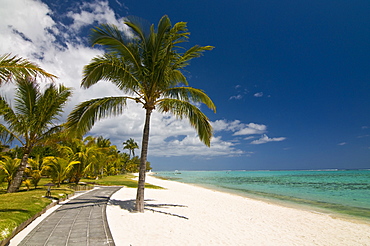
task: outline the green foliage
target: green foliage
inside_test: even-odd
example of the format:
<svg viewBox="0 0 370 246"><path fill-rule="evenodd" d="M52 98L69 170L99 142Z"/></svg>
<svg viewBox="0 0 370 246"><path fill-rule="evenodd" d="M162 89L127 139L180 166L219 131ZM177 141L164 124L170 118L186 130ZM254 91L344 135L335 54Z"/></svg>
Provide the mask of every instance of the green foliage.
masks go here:
<svg viewBox="0 0 370 246"><path fill-rule="evenodd" d="M137 188L138 182L134 179L138 178L131 174L123 174L125 175L120 175L108 176L98 180L84 179L82 179L83 182L96 184L97 185L103 185L124 186L130 188ZM150 184L147 183L146 186L147 188L156 189L164 189L161 187Z"/></svg>
<svg viewBox="0 0 370 246"><path fill-rule="evenodd" d="M43 198L46 192L46 189L32 189L29 191L21 191L16 193L0 194L0 241L8 237L15 228L28 219L40 212L49 204L51 203L51 199ZM58 194L62 194L61 198L65 196L65 194L70 194L74 192L69 189L53 189L52 193Z"/></svg>
<svg viewBox="0 0 370 246"><path fill-rule="evenodd" d="M181 119L186 118L196 130L200 140L209 147L213 131L209 120L199 109L195 104L204 104L215 112L216 108L211 99L201 90L190 87L186 78L182 73L185 67L189 65L190 61L194 58L200 57L205 51L212 50L213 46L202 46L196 45L188 49L181 47L181 43L186 42L189 37L189 33L185 22L178 22L173 25L166 14L160 20L157 26L152 25L146 30L137 18L128 18L125 23L136 38L128 38L123 31L119 30L117 26L110 24L104 24L93 29L90 37L92 45L102 45L107 52L92 59L90 63L84 67L83 76L81 87L88 88L100 81L107 81L113 83L122 93L122 97L108 97L92 99L77 105L68 117L67 128L79 136L81 136L91 129L96 121L108 117L122 114L128 100L132 100L142 105L146 114L142 142L141 162L139 168L140 182L137 196L136 209L143 213L144 205L144 191L145 173L149 140L150 118L153 110L157 109L161 112L169 112ZM127 169L135 170L135 161L126 163Z"/></svg>
<svg viewBox="0 0 370 246"><path fill-rule="evenodd" d="M25 170L27 176L31 178L30 181L31 183L34 187L36 189L40 180L41 180L43 172L44 173L48 167L47 167L40 156L35 157L37 158L29 158L28 160L30 167ZM42 155L45 154L41 152L40 154Z"/></svg>
<svg viewBox="0 0 370 246"><path fill-rule="evenodd" d="M55 125L55 122L62 113L63 108L71 94L71 89L62 85L48 84L42 92L39 85L34 79L28 77L26 78L19 78L16 82L16 91L14 101L14 109L11 105L5 98L0 96L0 115L6 124L0 124L0 140L4 141L11 142L15 139L19 141L22 146L22 155L18 157L23 159L22 160L19 168L9 187L8 192L13 192L17 191L21 184L23 174L28 162L28 158L35 146L39 146L47 143L54 135L62 130L62 125Z"/></svg>
<svg viewBox="0 0 370 246"><path fill-rule="evenodd" d="M44 160L44 165L47 166L47 169L48 175L49 173L51 177L53 182L57 184L57 187L60 187L60 184L66 179L67 179L68 175L71 171L73 169L74 165L78 165L80 163L77 161L70 161L67 159L56 157L45 157Z"/></svg>
<svg viewBox="0 0 370 246"><path fill-rule="evenodd" d="M38 75L42 77L48 78L52 80L57 77L47 72L42 69L37 65L23 58L15 56L11 56L11 54L0 55L0 86L1 83L10 81L14 79L18 80L27 77L34 77Z"/></svg>
<svg viewBox="0 0 370 246"><path fill-rule="evenodd" d="M170 112L180 118L188 118L192 126L195 127L201 140L209 146L212 133L212 128L207 117L195 106L189 103L202 103L215 111L215 106L210 98L201 90L189 87L186 78L182 72L192 59L199 57L207 50L212 50L213 46L200 46L196 45L187 50L182 48L180 44L187 41L189 34L185 22L180 22L172 25L168 16L163 16L156 29L152 26L150 30L144 30L136 19L130 19L125 23L137 37L136 39L127 39L125 34L114 25L105 24L92 30L91 41L93 45L102 45L108 52L104 55L95 57L84 69L84 75L81 86L88 88L102 80L112 82L125 94L130 94L135 96L109 97L89 100L75 107L69 116L67 125L69 129L74 131L81 135L88 131L98 119L121 114L126 106L127 98L142 104L144 109L152 111L158 104L158 109L162 112Z"/></svg>
<svg viewBox="0 0 370 246"><path fill-rule="evenodd" d="M27 179L23 181L23 184L27 187L27 191L29 191L31 186L32 185L31 180Z"/></svg>
<svg viewBox="0 0 370 246"><path fill-rule="evenodd" d="M41 180L42 176L41 174L43 170L32 170L31 175L31 183L34 187L36 189L40 180Z"/></svg>
<svg viewBox="0 0 370 246"><path fill-rule="evenodd" d="M58 150L53 146L45 145L41 145L43 146L36 146L33 148L31 154L30 152L30 157L33 158L37 158L41 160L45 157L50 156L58 156Z"/></svg>
<svg viewBox="0 0 370 246"><path fill-rule="evenodd" d="M135 157L135 153L134 151L135 149L139 149L139 148L138 144L134 141L135 140L131 138L129 139L125 142L123 142L123 149L127 149L129 150L129 154L131 158L131 154L132 152L132 156Z"/></svg>
<svg viewBox="0 0 370 246"><path fill-rule="evenodd" d="M5 156L4 156L2 161L0 161L0 169L4 180L4 177L8 184L8 187L15 176L17 172L19 164L20 164L20 159L12 159L11 157Z"/></svg>

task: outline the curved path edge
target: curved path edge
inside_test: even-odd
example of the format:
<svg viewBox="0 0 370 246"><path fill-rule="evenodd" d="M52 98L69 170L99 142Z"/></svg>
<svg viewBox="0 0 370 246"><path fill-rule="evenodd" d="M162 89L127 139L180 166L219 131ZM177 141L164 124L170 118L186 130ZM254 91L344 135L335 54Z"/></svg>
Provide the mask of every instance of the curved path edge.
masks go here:
<svg viewBox="0 0 370 246"><path fill-rule="evenodd" d="M34 221L27 227L10 240L10 246L15 245L104 245L115 245L107 222L106 211L106 206L110 196L123 187L101 186L75 196L53 207L48 210Z"/></svg>

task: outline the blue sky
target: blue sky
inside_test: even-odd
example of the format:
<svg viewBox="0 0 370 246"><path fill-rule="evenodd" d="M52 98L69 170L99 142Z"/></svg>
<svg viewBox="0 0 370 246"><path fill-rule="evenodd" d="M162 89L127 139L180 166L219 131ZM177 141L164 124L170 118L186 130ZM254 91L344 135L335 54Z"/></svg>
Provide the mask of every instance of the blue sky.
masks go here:
<svg viewBox="0 0 370 246"><path fill-rule="evenodd" d="M195 133L186 122L180 122L168 115L155 114L152 121L148 159L155 170L295 169L350 168L370 168L370 14L370 2L366 0L343 1L337 0L288 1L248 0L210 1L146 1L142 0L78 1L47 1L21 0L17 1L0 0L3 20L0 24L1 52L18 54L38 63L48 71L60 77L59 82L75 88L74 96L67 107L64 119L76 103L95 97L119 94L118 89L103 83L86 91L79 88L83 66L103 51L88 46L86 40L89 28L100 23L113 23L125 29L121 19L129 15L139 16L155 24L166 13L173 22L186 21L191 32L189 45L213 45L215 49L206 53L203 57L193 60L186 74L191 86L205 90L217 106L217 114L201 107L211 120L215 130L211 148L206 148L197 139ZM123 116L99 122L90 133L107 137L121 149L123 142L132 137L140 144L144 112L132 104ZM1 88L3 94L12 94L12 87Z"/></svg>

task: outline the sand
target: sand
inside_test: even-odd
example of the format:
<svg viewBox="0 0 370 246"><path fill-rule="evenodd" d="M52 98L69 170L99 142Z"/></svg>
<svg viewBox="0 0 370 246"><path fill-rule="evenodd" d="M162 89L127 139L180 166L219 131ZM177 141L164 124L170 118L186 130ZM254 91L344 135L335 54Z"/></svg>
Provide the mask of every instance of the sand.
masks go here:
<svg viewBox="0 0 370 246"><path fill-rule="evenodd" d="M370 223L362 223L333 217L327 214L284 206L208 189L173 181L161 180L148 175L147 182L164 187L165 190L145 189L146 209L144 213L136 213L132 212L136 195L136 189L128 188L123 188L113 195L107 209L108 222L116 245L131 245L135 246L146 245L259 245L370 245Z"/></svg>

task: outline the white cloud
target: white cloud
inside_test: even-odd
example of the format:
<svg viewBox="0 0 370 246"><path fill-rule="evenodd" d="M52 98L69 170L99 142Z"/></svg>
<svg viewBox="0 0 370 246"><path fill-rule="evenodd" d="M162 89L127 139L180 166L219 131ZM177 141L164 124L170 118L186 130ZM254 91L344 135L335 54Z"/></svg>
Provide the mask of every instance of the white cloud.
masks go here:
<svg viewBox="0 0 370 246"><path fill-rule="evenodd" d="M159 113L154 111L151 119L150 132L149 155L154 156L196 156L205 157L228 156L239 156L245 152L234 147L238 144L231 141L226 141L222 140L221 136L215 136L211 141L211 148L207 147L199 139L194 128L191 127L187 120L177 120L175 116ZM134 138L137 143L141 146L143 124L144 122L145 112L140 105L133 103L129 103L127 112L120 116L110 119L102 120L95 125L91 132L94 135L102 135L111 139L120 149L123 142L130 138Z"/></svg>
<svg viewBox="0 0 370 246"><path fill-rule="evenodd" d="M348 144L346 142L342 142L337 144L340 146L342 146Z"/></svg>
<svg viewBox="0 0 370 246"><path fill-rule="evenodd" d="M230 100L234 100L232 99L239 100L243 98L243 95L239 94L237 95L232 96L228 99Z"/></svg>
<svg viewBox="0 0 370 246"><path fill-rule="evenodd" d="M66 107L62 120L65 121L67 116L75 105L88 99L109 96L121 95L120 91L112 84L104 82L99 83L86 90L80 88L83 67L95 56L101 54L101 50L86 46L84 41L85 37L81 37L80 32L84 27L101 22L113 23L123 28L122 19L117 19L114 12L109 6L107 1L96 1L82 4L73 11L66 13L72 22L69 26L53 18L53 14L47 5L38 0L1 0L0 15L2 19L0 26L0 54L11 53L28 59L38 64L47 71L58 76L57 82L74 88L73 96ZM164 115L154 112L151 119L151 126L149 150L149 155L158 156L179 156L188 155L206 157L229 156L249 155L253 152L244 152L236 147L241 143L239 139L222 140L225 133L230 133L234 136L261 134L265 133L267 126L260 124L252 123L246 124L239 121L218 120L212 123L216 136L212 139L210 148L201 143L197 136L195 131L186 120L181 121L170 115ZM102 120L96 123L89 134L97 136L101 135L110 139L120 150L123 142L132 137L140 146L145 113L141 106L135 103L129 103L126 111L120 116ZM1 93L10 97L14 95L12 84L1 88ZM240 94L239 99L248 91L244 90ZM237 90L242 86L236 86Z"/></svg>
<svg viewBox="0 0 370 246"><path fill-rule="evenodd" d="M52 19L52 14L47 5L38 1L28 0L11 1L7 0L0 11L3 20L0 25L0 37L2 41L0 53L12 53L29 59L37 63L47 71L58 76L58 82L74 88L73 96L65 110L63 121L65 121L68 114L76 104L89 99L107 96L120 95L120 91L110 83L99 83L86 90L80 88L83 66L89 63L92 57L101 54L100 50L86 46L82 39L78 38L80 30L84 27L99 22L106 22L118 25L123 21L115 19L114 11L110 9L106 1L98 1L83 4L73 12L69 12L68 16L72 21L69 27ZM208 148L200 142L193 129L186 120L180 122L175 117L154 112L151 121L151 128L149 153L154 156L179 156L183 155L206 156L224 156L239 155L244 152L235 148L235 143L224 141L219 136L212 139L212 147ZM103 136L110 139L118 148L122 148L122 143L129 138L134 138L141 146L141 139L145 113L141 106L135 103L129 103L126 111L120 116L98 121L89 134ZM12 96L12 86L2 87L2 92ZM185 136L181 140L177 136ZM169 137L173 138L169 141Z"/></svg>
<svg viewBox="0 0 370 246"><path fill-rule="evenodd" d="M117 20L114 12L109 6L108 1L97 1L93 2L84 2L79 8L79 12L73 12L71 11L66 14L73 20L73 24L69 27L78 32L82 27L88 26L95 22L100 23L108 23L113 24L120 27L125 29L123 30L127 30L127 27L124 25L122 20Z"/></svg>
<svg viewBox="0 0 370 246"><path fill-rule="evenodd" d="M244 96L245 95L249 92L248 91L245 87L244 90L241 85L237 85L233 88L237 90L237 91L236 95L234 95L230 97L229 96L229 100L241 100Z"/></svg>
<svg viewBox="0 0 370 246"><path fill-rule="evenodd" d="M252 141L251 144L262 144L270 142L276 142L283 141L287 138L283 137L275 138L269 138L265 133L260 139Z"/></svg>
<svg viewBox="0 0 370 246"><path fill-rule="evenodd" d="M257 92L259 93L255 93L254 96L255 97L263 97L263 92Z"/></svg>
<svg viewBox="0 0 370 246"><path fill-rule="evenodd" d="M212 123L215 132L220 131L229 131L233 132L233 136L247 135L262 134L266 132L267 128L265 125L261 124L251 123L247 124L243 123L238 120L231 121L223 120L216 120L216 121Z"/></svg>
<svg viewBox="0 0 370 246"><path fill-rule="evenodd" d="M245 125L239 130L233 134L234 136L243 135L249 135L260 134L265 133L267 128L266 126L261 124L250 123L246 125Z"/></svg>

